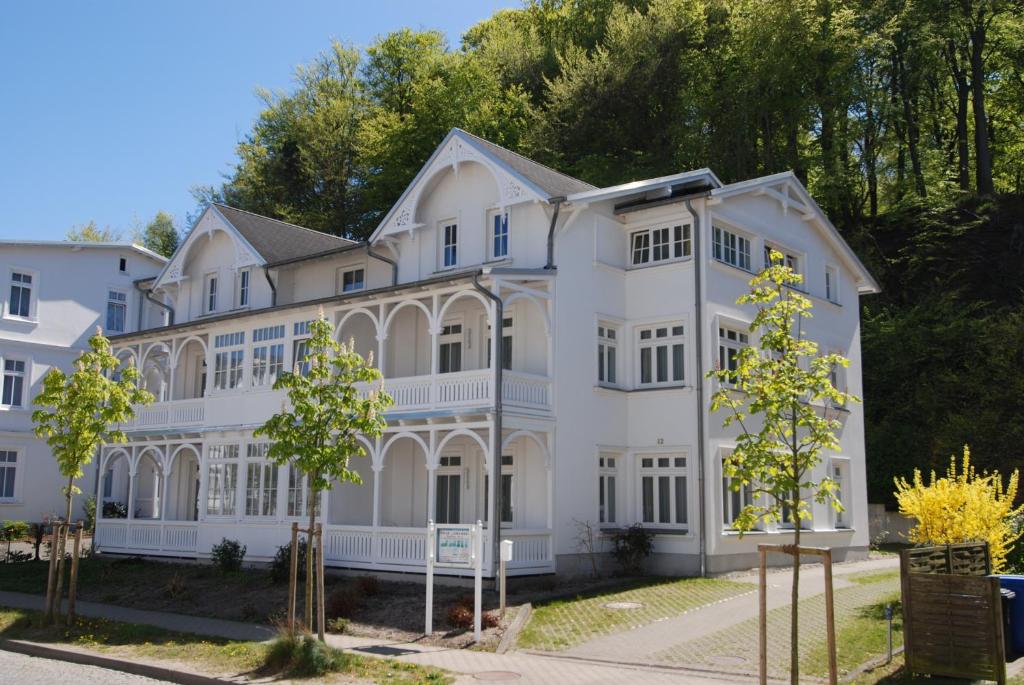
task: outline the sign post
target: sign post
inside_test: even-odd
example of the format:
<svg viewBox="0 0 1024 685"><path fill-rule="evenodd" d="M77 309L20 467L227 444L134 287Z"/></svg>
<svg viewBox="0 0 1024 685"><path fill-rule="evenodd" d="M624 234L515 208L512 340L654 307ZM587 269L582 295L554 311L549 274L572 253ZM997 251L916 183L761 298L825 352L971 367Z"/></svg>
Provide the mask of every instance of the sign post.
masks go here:
<svg viewBox="0 0 1024 685"><path fill-rule="evenodd" d="M475 590L474 597L474 637L478 643L481 639L482 603L483 527L481 521L471 525L457 524L438 524L428 521L427 560L425 633L429 636L432 632L433 598L433 580L435 567L448 568L474 569Z"/></svg>
<svg viewBox="0 0 1024 685"><path fill-rule="evenodd" d="M504 618L506 607L506 563L513 560L513 541L507 539L500 542L500 600L499 602L501 618Z"/></svg>
<svg viewBox="0 0 1024 685"><path fill-rule="evenodd" d="M482 614L482 564L483 552L482 529L482 522L478 520L474 527L474 550L475 582L474 623L474 639L478 644L482 638L481 632Z"/></svg>
<svg viewBox="0 0 1024 685"><path fill-rule="evenodd" d="M436 532L433 520L428 520L427 549L426 597L425 634L429 637L432 633L433 601L433 576L435 560L435 540Z"/></svg>

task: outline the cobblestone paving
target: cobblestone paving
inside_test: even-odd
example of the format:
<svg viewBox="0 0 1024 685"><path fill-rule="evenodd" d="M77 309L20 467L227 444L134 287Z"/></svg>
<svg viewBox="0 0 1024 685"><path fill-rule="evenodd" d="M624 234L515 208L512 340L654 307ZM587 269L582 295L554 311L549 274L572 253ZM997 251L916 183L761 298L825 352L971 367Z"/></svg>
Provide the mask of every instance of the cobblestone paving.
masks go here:
<svg viewBox="0 0 1024 685"><path fill-rule="evenodd" d="M563 650L592 639L674 617L693 609L757 590L755 586L748 583L709 579L686 579L654 583L622 591L606 593L572 600L563 600L536 607L530 621L518 640L518 644L521 648L551 651ZM641 606L634 608L607 608L608 603L635 603Z"/></svg>
<svg viewBox="0 0 1024 685"><path fill-rule="evenodd" d="M160 685L166 682L98 667L40 658L0 650L0 682L22 685L53 685L57 683L73 683L77 685Z"/></svg>
<svg viewBox="0 0 1024 685"><path fill-rule="evenodd" d="M751 673L757 671L758 637L758 620L755 616L724 629L686 642L649 656L644 660L674 665L713 669L724 672ZM854 586L836 590L834 594L835 619L838 633L844 621L855 616L863 608L871 605L900 590L898 571L848 576L849 580L858 581ZM790 607L784 606L768 612L768 668L770 677L785 678L788 673L790 642ZM803 662L814 649L820 649L826 641L825 606L823 593L800 601L800 655ZM840 653L844 647L840 644L836 647Z"/></svg>

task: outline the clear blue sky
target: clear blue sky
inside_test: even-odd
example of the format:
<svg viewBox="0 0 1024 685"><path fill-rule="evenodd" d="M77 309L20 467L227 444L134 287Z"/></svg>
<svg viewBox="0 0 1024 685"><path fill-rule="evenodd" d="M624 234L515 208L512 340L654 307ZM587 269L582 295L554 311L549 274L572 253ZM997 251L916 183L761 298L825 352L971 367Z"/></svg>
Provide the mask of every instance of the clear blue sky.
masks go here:
<svg viewBox="0 0 1024 685"><path fill-rule="evenodd" d="M4 4L0 40L0 238L61 239L70 227L93 220L99 225L127 231L137 219L144 222L161 209L173 213L181 227L194 204L188 191L193 184L217 184L233 164L235 144L249 129L260 108L254 88L290 88L293 69L327 47L332 38L364 48L376 36L404 26L441 29L455 47L463 31L503 6L520 6L519 0L205 0L144 1L113 0L106 2L17 2Z"/></svg>

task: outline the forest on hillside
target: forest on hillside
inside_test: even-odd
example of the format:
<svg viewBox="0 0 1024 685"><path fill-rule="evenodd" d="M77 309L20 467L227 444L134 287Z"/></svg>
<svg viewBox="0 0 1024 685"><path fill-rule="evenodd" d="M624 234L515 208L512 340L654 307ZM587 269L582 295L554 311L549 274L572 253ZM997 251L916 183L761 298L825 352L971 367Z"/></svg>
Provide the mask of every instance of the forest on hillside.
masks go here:
<svg viewBox="0 0 1024 685"><path fill-rule="evenodd" d="M892 476L909 474L914 466L942 469L967 442L979 467L1008 471L1024 462L1024 268L1024 0L531 0L518 9L503 10L471 28L455 46L436 31L403 29L381 37L363 50L336 43L296 71L294 88L285 92L257 91L265 107L237 148L239 162L221 186L196 189L199 201L216 200L320 230L364 239L450 128L460 127L599 186L707 166L727 182L794 169L885 288L883 293L861 301L870 500L891 502Z"/></svg>

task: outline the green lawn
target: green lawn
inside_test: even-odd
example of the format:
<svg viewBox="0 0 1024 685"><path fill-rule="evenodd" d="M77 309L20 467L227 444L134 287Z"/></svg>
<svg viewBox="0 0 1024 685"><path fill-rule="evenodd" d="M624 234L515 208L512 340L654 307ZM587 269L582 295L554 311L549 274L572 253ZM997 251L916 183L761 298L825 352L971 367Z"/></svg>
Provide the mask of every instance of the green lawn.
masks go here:
<svg viewBox="0 0 1024 685"><path fill-rule="evenodd" d="M677 580L651 579L636 581L625 587L601 591L571 599L553 601L535 606L533 613L517 642L520 647L551 651L562 650L580 644L596 637L622 631L674 616L695 608L755 590L755 585L724 580L694 578ZM638 602L643 606L633 609L611 609L603 606L611 602Z"/></svg>
<svg viewBox="0 0 1024 685"><path fill-rule="evenodd" d="M264 677L276 675L261 670L265 661L268 647L266 643L232 641L164 630L156 627L116 622L104 619L78 618L72 626L40 627L41 613L0 607L0 638L72 645L116 656L163 662L172 667L176 664L186 664L188 669L216 675L250 675ZM449 684L453 679L442 671L394 661L346 654L344 671L336 675L348 683L386 683L390 685Z"/></svg>

